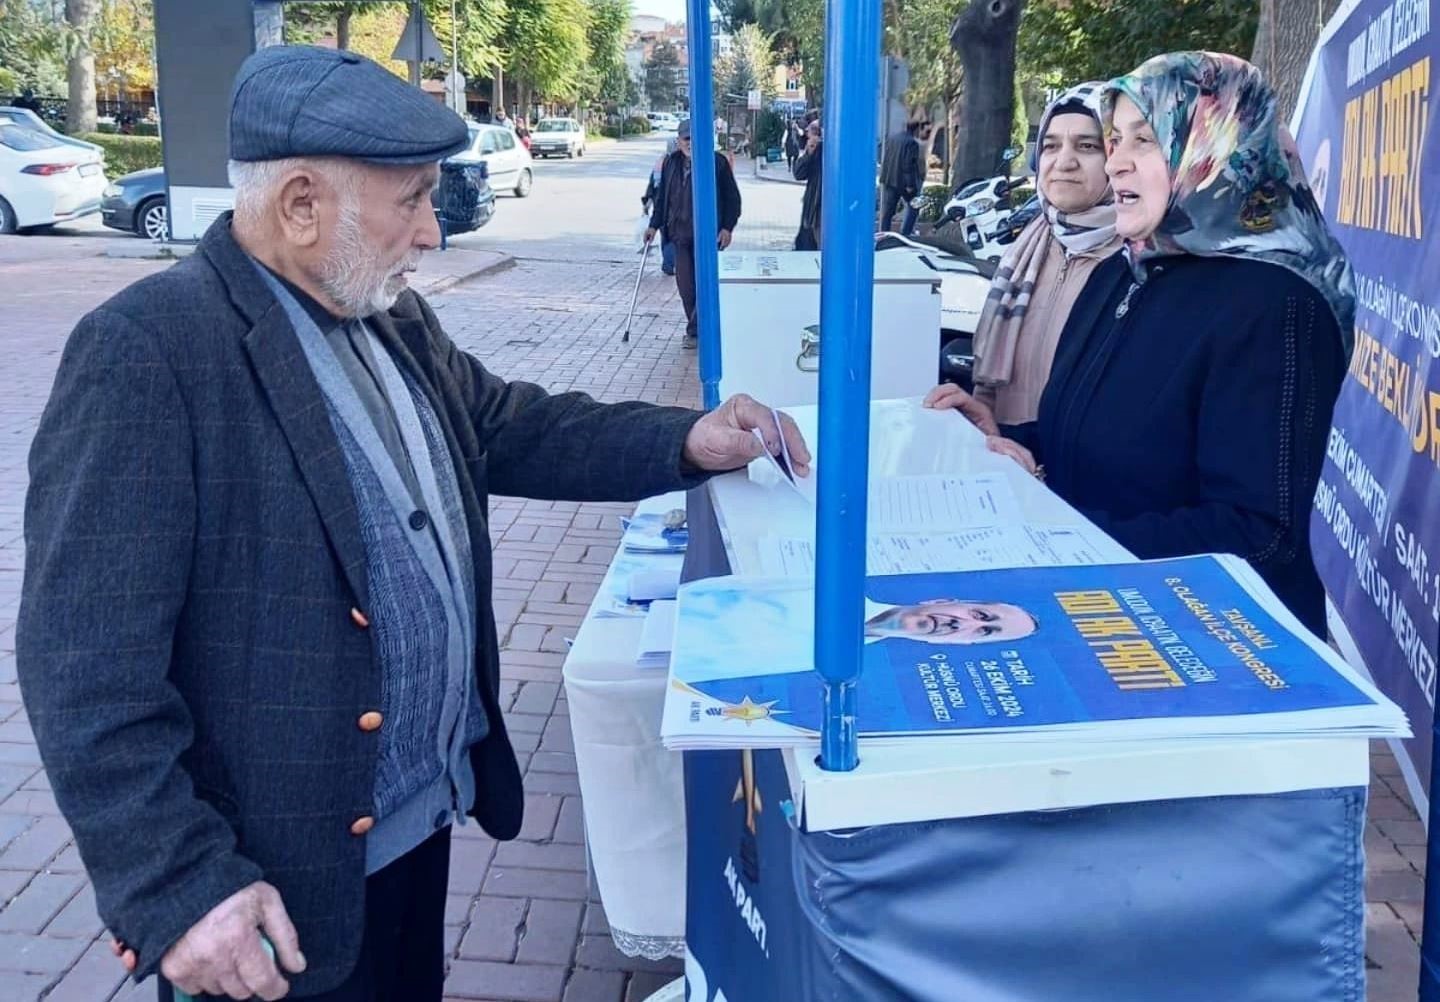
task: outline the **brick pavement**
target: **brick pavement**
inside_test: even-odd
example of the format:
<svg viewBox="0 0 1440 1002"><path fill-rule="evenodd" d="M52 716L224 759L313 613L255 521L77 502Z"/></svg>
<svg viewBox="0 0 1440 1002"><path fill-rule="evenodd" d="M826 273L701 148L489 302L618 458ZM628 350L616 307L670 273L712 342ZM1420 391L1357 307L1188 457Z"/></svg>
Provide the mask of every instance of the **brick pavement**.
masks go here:
<svg viewBox="0 0 1440 1002"><path fill-rule="evenodd" d="M492 503L496 614L502 641L502 700L527 778L527 819L519 840L498 845L471 828L457 829L446 919L450 961L449 998L495 1002L638 1002L679 973L677 962L657 964L620 957L608 940L604 912L587 890L578 786L561 677L566 638L576 630L617 543L620 507L498 499ZM14 238L0 238L0 283L6 290L5 322L0 330L0 531L0 1002L127 1002L153 999L152 986L130 987L99 936L101 924L68 828L58 816L26 722L15 679L13 631L22 569L21 508L25 484L24 459L33 426L49 389L65 333L80 314L120 286L161 264L116 261L79 276L64 264L16 260ZM631 345L619 343L634 276L631 263L520 261L515 267L434 297L437 313L458 342L506 377L532 379L554 390L583 389L606 401L633 398L692 405L696 399L695 355L677 347L681 326L672 284L653 277L642 291ZM1395 760L1377 745L1367 832L1370 1002L1406 1002L1415 998L1425 835L1406 799ZM789 227L780 217L750 229L750 244L775 245Z"/></svg>

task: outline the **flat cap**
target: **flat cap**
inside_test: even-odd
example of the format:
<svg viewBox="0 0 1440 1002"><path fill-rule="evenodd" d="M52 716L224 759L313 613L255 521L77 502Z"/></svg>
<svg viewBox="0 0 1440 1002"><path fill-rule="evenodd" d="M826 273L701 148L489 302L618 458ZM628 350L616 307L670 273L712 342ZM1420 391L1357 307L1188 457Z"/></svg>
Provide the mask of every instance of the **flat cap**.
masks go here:
<svg viewBox="0 0 1440 1002"><path fill-rule="evenodd" d="M260 161L313 156L352 158L379 164L410 165L436 162L463 150L469 142L467 125L459 115L374 62L351 52L308 46L273 46L260 49L247 59L237 75L231 97L229 129L230 158L237 161Z"/></svg>

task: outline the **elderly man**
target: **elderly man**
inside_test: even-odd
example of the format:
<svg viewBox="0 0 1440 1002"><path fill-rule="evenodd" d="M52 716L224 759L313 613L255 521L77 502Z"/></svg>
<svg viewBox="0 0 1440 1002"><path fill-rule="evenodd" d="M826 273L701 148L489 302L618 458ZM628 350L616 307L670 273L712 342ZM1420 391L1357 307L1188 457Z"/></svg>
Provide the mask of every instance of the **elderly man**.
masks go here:
<svg viewBox="0 0 1440 1002"><path fill-rule="evenodd" d="M775 428L770 410L741 397L708 414L635 403L611 405L502 380L454 345L404 277L440 239L430 200L440 160L467 145L464 121L374 64L344 51L278 47L260 51L243 66L233 90L230 131L236 211L213 225L192 258L125 291L81 321L70 339L33 446L17 661L26 704L52 785L95 885L98 908L136 978L161 973L161 989L243 999L439 1000L443 981L443 921L451 824L472 815L496 839L514 838L522 820L521 777L497 699L499 676L486 517L488 492L554 499L630 499L700 483L708 472L740 467L766 446L809 460L794 426Z"/></svg>
<svg viewBox="0 0 1440 1002"><path fill-rule="evenodd" d="M687 320L681 347L696 348L698 328L694 248L695 244L692 178L692 132L690 119L680 123L677 132L677 150L664 158L659 185L655 187L651 220L644 239L648 244L661 229L674 249L674 271ZM734 229L741 217L742 199L730 163L722 153L716 152L715 159L718 225L717 244L722 252L730 245Z"/></svg>

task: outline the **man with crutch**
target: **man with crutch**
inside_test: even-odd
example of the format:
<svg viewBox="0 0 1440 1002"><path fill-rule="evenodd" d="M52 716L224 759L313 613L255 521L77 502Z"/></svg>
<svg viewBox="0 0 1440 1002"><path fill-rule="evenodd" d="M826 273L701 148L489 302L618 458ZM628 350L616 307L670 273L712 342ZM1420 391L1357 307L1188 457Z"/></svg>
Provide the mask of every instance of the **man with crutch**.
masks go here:
<svg viewBox="0 0 1440 1002"><path fill-rule="evenodd" d="M656 191L650 224L645 236L647 245L663 227L675 249L675 270L677 286L686 312L687 324L682 347L695 348L697 344L698 321L696 307L691 122L687 120L679 125L676 152L667 157L662 171L661 182ZM732 170L726 156L717 152L715 156L718 212L718 246L721 251L729 247L733 231L741 216L741 196Z"/></svg>

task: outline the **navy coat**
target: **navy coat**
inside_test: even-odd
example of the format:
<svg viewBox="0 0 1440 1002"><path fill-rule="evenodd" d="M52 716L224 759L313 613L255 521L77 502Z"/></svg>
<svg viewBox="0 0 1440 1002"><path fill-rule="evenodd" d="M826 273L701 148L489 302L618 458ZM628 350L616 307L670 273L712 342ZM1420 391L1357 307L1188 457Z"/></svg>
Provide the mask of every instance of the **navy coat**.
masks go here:
<svg viewBox="0 0 1440 1002"><path fill-rule="evenodd" d="M1046 467L1048 485L1141 559L1212 552L1234 553L1249 561L1297 617L1324 636L1324 593L1312 562L1309 521L1336 398L1347 364L1334 315L1315 288L1283 267L1255 261L1185 256L1160 262L1132 295L1131 269L1122 252L1097 267L1073 308L1060 341L1035 424L1014 432Z"/></svg>
<svg viewBox="0 0 1440 1002"><path fill-rule="evenodd" d="M58 804L74 832L106 925L139 954L138 978L151 974L174 941L225 897L261 878L279 888L310 966L291 982L296 995L320 993L343 981L354 966L363 931L366 844L351 826L370 813L380 732L362 730L358 717L380 706L380 676L367 627L367 575L355 503L324 401L288 318L232 236L227 217L213 225L193 257L126 290L82 320L70 338L32 449L26 516L27 564L18 624L17 665L28 713ZM537 386L503 381L449 341L425 301L410 291L372 325L439 414L460 482L474 557L478 613L476 673L491 732L470 751L477 781L476 819L496 838L514 838L522 821L521 777L498 703L498 644L491 606L488 492L549 499L630 500L694 484L682 471L682 444L698 413L637 403L602 405L580 393L548 394Z"/></svg>

